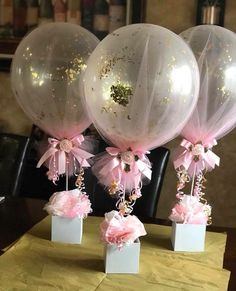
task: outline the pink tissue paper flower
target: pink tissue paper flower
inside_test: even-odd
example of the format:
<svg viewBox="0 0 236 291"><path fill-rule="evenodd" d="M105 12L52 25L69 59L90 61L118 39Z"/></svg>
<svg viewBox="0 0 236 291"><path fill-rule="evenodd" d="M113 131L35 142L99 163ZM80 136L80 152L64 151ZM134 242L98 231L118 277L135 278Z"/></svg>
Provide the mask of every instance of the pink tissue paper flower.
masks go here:
<svg viewBox="0 0 236 291"><path fill-rule="evenodd" d="M106 243L110 244L115 245L119 248L121 248L126 245L132 244L138 237L143 236L147 234L143 224L136 216L132 215L125 217L119 214L119 212L115 210L105 214L105 218L103 222L102 222L100 226L101 234L101 240Z"/></svg>
<svg viewBox="0 0 236 291"><path fill-rule="evenodd" d="M198 197L194 196L187 195L183 195L183 198L176 204L172 210L171 214L169 217L169 219L177 223L190 224L207 224L209 218L211 214L211 208L208 204L204 204L200 202Z"/></svg>
<svg viewBox="0 0 236 291"><path fill-rule="evenodd" d="M87 195L83 193L78 189L73 189L75 190L57 192L52 195L49 200L49 202L45 205L44 210L46 210L49 214L68 218L73 218L77 217L82 218L86 218L88 214L88 213L92 212L91 205L90 201Z"/></svg>

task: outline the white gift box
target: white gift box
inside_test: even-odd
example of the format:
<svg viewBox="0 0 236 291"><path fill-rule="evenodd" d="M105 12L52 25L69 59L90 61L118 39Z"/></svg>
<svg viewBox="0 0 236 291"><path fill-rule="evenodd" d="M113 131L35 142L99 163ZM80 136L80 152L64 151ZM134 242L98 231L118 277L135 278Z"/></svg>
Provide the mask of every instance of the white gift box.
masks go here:
<svg viewBox="0 0 236 291"><path fill-rule="evenodd" d="M119 249L115 245L107 244L105 246L105 259L104 257L105 265L105 273L138 273L139 271L139 266L140 246L140 242L138 238L135 242L129 245L123 247Z"/></svg>
<svg viewBox="0 0 236 291"><path fill-rule="evenodd" d="M51 221L51 240L54 241L67 243L76 244L81 244L82 239L83 225L83 219L81 218L77 218L77 217L72 219L53 215Z"/></svg>
<svg viewBox="0 0 236 291"><path fill-rule="evenodd" d="M184 224L172 222L172 230L171 237L172 245L174 249L174 251L181 251L196 252L200 252L204 251L205 243L206 225L202 224Z"/></svg>

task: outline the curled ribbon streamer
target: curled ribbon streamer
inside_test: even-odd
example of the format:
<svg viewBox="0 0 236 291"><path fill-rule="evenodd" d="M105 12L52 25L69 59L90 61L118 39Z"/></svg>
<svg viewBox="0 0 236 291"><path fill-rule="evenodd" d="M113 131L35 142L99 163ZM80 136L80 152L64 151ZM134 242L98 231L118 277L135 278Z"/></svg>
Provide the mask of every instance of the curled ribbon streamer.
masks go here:
<svg viewBox="0 0 236 291"><path fill-rule="evenodd" d="M107 164L100 169L99 173L102 177L106 177L108 175L112 175L112 179L119 179L117 180L125 179L125 174L129 173L126 177L126 181L128 185L133 185L133 188L138 188L141 181L142 175L146 177L151 181L151 176L152 172L151 170L151 166L148 161L144 154L149 152L135 151L129 150L122 152L119 148L111 147L107 147L106 150L107 152L112 158ZM126 170L127 165L129 166L129 171ZM133 159L137 156L137 160ZM123 155L127 155L124 158Z"/></svg>
<svg viewBox="0 0 236 291"><path fill-rule="evenodd" d="M60 141L54 138L49 138L48 140L49 144L49 148L43 155L40 159L37 165L37 168L41 167L42 164L49 159L49 171L56 171L58 176L66 172L66 163L68 162L70 163L73 159L77 160L81 167L90 167L90 164L86 160L90 158L94 156L94 155L80 148L79 147L84 140L83 134L82 136L81 134L70 140L65 139Z"/></svg>
<svg viewBox="0 0 236 291"><path fill-rule="evenodd" d="M194 167L196 170L196 174L204 170L208 171L214 169L216 164L219 167L220 159L216 154L211 151L212 147L217 144L216 140L215 139L209 142L205 143L198 143L194 144L190 142L185 139L184 138L180 145L182 147L183 147L182 151L179 155L174 162L174 166L176 170L177 169L183 167L188 171L189 175L193 176L194 172Z"/></svg>

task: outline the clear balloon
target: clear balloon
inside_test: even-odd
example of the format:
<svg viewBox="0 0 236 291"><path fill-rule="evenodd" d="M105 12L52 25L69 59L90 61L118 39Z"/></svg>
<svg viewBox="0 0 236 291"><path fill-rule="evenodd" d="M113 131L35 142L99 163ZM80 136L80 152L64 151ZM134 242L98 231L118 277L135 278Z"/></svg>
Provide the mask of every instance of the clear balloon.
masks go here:
<svg viewBox="0 0 236 291"><path fill-rule="evenodd" d="M179 202L183 197L185 183L189 181L189 175L192 179L192 183L190 196L194 195L197 200L202 202L207 208L203 211L207 214L206 218L210 224L211 218L211 210L210 206L206 204L206 199L201 197L204 195L205 183L204 173L213 169L220 164L220 158L211 149L217 144L217 140L225 135L235 127L236 121L236 37L234 33L222 27L211 25L200 25L189 29L179 34L191 48L197 60L200 73L200 88L198 102L196 107L190 118L181 133L183 140L177 150L174 159L174 166L177 172L177 176L179 180L177 184L177 196Z"/></svg>
<svg viewBox="0 0 236 291"><path fill-rule="evenodd" d="M191 117L181 133L187 140L194 144L200 142L203 144L212 143L213 139L218 139L222 137L235 127L236 121L236 37L234 33L222 27L211 25L201 25L189 29L179 34L188 44L192 50L198 62L200 74L200 86L199 99L196 107Z"/></svg>
<svg viewBox="0 0 236 291"><path fill-rule="evenodd" d="M113 144L126 151L128 146L134 149L150 149L165 143L176 136L182 129L193 110L197 100L199 85L199 74L196 61L190 49L180 37L163 27L149 24L134 24L119 29L105 38L96 48L89 59L84 81L85 101L90 116L94 124L103 136Z"/></svg>
<svg viewBox="0 0 236 291"><path fill-rule="evenodd" d="M87 59L99 42L97 38L91 33L85 29L77 25L66 23L52 23L38 27L22 40L16 51L13 61L11 75L12 85L13 91L18 102L28 117L37 125L52 136L58 139L66 138L70 139L79 134L90 125L90 121L82 106L81 100L82 96L78 89L79 81L87 65Z"/></svg>

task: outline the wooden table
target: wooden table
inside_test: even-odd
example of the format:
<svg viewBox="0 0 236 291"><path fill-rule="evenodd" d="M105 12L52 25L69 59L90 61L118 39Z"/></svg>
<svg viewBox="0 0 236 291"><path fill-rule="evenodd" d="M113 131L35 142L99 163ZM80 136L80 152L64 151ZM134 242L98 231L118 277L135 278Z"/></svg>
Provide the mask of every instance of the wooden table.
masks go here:
<svg viewBox="0 0 236 291"><path fill-rule="evenodd" d="M12 243L16 240L27 231L35 224L48 215L43 209L44 204L45 206L46 201L33 199L17 198L8 197L0 206L0 250L6 247ZM227 238L226 249L224 257L224 268L231 271L231 275L228 290L232 291L236 290L236 228L216 227L211 226L207 229L211 231L223 232L227 232ZM163 224L167 224L167 222L159 219L156 219L148 222ZM0 251L1 255L4 252Z"/></svg>

